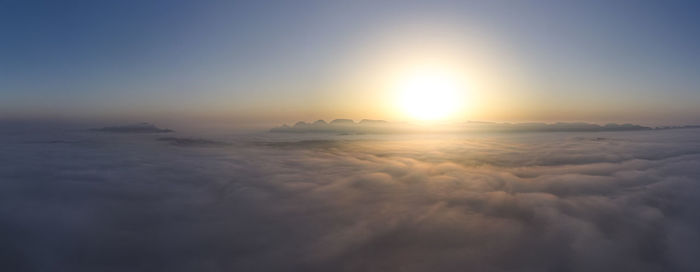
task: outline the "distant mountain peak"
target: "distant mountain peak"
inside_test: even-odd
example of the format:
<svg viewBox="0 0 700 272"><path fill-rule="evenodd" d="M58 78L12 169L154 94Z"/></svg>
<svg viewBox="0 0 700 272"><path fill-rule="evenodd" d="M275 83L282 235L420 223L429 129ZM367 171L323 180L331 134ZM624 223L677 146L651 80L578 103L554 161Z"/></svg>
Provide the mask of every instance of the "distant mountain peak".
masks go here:
<svg viewBox="0 0 700 272"><path fill-rule="evenodd" d="M603 125L581 122L572 122L538 123L534 122L524 123L503 123L471 121L459 124L448 125L424 126L400 123L391 123L384 120L363 119L357 123L350 119L336 119L327 124L324 120L318 120L312 123L308 123L304 121L299 121L292 127L286 126L282 126L271 129L270 132L315 133L362 134L371 133L385 134L388 133L439 133L484 132L506 132L510 133L519 132L589 132L612 131L627 131L650 130L654 128L631 124L618 124L612 123Z"/></svg>
<svg viewBox="0 0 700 272"><path fill-rule="evenodd" d="M330 124L335 125L346 125L355 124L353 120L349 119L336 119L332 121L331 120Z"/></svg>

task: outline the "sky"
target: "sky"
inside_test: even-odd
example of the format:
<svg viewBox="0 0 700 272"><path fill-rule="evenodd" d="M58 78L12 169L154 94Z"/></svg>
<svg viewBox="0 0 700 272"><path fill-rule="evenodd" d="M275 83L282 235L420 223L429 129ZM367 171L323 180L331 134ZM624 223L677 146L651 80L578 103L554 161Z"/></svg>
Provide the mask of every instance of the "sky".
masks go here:
<svg viewBox="0 0 700 272"><path fill-rule="evenodd" d="M700 125L700 3L685 1L198 1L160 0L66 1L0 0L0 235L0 271L620 271L700 271L700 187L700 127L650 128L667 125ZM315 119L374 119L358 125L342 120L326 124Z"/></svg>
<svg viewBox="0 0 700 272"><path fill-rule="evenodd" d="M448 71L460 80L460 108L451 116L451 120L516 121L546 121L631 122L645 124L700 124L700 19L700 6L692 1L270 1L25 1L1 0L0 11L0 119L119 119L139 121L168 119L229 121L236 123L276 123L333 118L405 120L410 118L396 108L397 95L393 87L413 67L431 66Z"/></svg>

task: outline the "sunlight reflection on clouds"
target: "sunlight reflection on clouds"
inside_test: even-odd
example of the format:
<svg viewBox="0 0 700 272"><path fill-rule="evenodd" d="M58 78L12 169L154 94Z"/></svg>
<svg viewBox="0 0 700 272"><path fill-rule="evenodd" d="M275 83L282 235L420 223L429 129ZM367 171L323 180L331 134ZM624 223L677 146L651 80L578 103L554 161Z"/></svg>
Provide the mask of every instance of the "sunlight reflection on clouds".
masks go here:
<svg viewBox="0 0 700 272"><path fill-rule="evenodd" d="M0 248L0 258L13 261L18 270L57 267L93 269L115 266L134 271L160 270L185 271L196 269L222 270L323 271L427 271L477 270L482 271L539 271L543 270L600 271L632 270L636 271L695 270L700 266L690 253L699 250L700 213L695 209L700 203L700 141L696 130L586 133L541 133L433 136L287 136L273 139L263 135L254 139L229 138L217 139L234 144L222 146L172 146L147 136L113 136L70 134L61 137L84 139L79 142L6 144L1 152L0 230L9 234Z"/></svg>

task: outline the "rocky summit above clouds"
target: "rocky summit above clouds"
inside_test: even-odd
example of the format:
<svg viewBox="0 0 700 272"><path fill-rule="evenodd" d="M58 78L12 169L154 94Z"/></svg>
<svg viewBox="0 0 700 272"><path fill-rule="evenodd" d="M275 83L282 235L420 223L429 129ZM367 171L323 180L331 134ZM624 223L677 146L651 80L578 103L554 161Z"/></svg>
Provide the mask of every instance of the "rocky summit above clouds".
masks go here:
<svg viewBox="0 0 700 272"><path fill-rule="evenodd" d="M329 123L332 125L350 125L354 124L354 121L350 119L336 119L332 121Z"/></svg>
<svg viewBox="0 0 700 272"><path fill-rule="evenodd" d="M323 120L318 120L314 122L313 125L327 125L327 123Z"/></svg>
<svg viewBox="0 0 700 272"><path fill-rule="evenodd" d="M383 120L374 120L364 119L357 123L350 119L335 119L328 123L324 120L318 120L312 123L308 123L304 121L298 121L292 127L286 124L271 129L270 132L280 132L303 133L311 132L328 133L352 133L356 134L365 133L387 133L386 130L394 127L396 125Z"/></svg>
<svg viewBox="0 0 700 272"><path fill-rule="evenodd" d="M416 124L402 123L392 123L382 120L374 120L364 119L357 123L349 119L336 119L327 124L324 120L319 120L312 123L301 121L292 126L284 125L270 129L271 132L297 133L345 133L356 134L375 133L379 134L390 133L423 133L427 132L434 133L477 132L586 132L609 131L629 131L663 129L667 129L670 127L664 127L654 128L632 124L619 124L613 123L602 125L581 122L573 123L560 122L548 124L546 123L508 123L478 122L472 121L464 123L444 124L440 124L428 126ZM690 128L691 126L684 127L672 127L675 128Z"/></svg>

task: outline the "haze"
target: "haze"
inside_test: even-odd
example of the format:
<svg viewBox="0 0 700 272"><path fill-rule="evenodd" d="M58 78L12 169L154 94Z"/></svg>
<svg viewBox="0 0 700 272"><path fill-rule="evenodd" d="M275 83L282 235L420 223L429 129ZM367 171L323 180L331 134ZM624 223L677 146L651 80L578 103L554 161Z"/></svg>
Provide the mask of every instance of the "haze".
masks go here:
<svg viewBox="0 0 700 272"><path fill-rule="evenodd" d="M144 271L255 271L486 272L593 271L693 272L700 271L700 32L700 5L693 1L244 1L120 0L62 1L0 0L0 271Z"/></svg>

